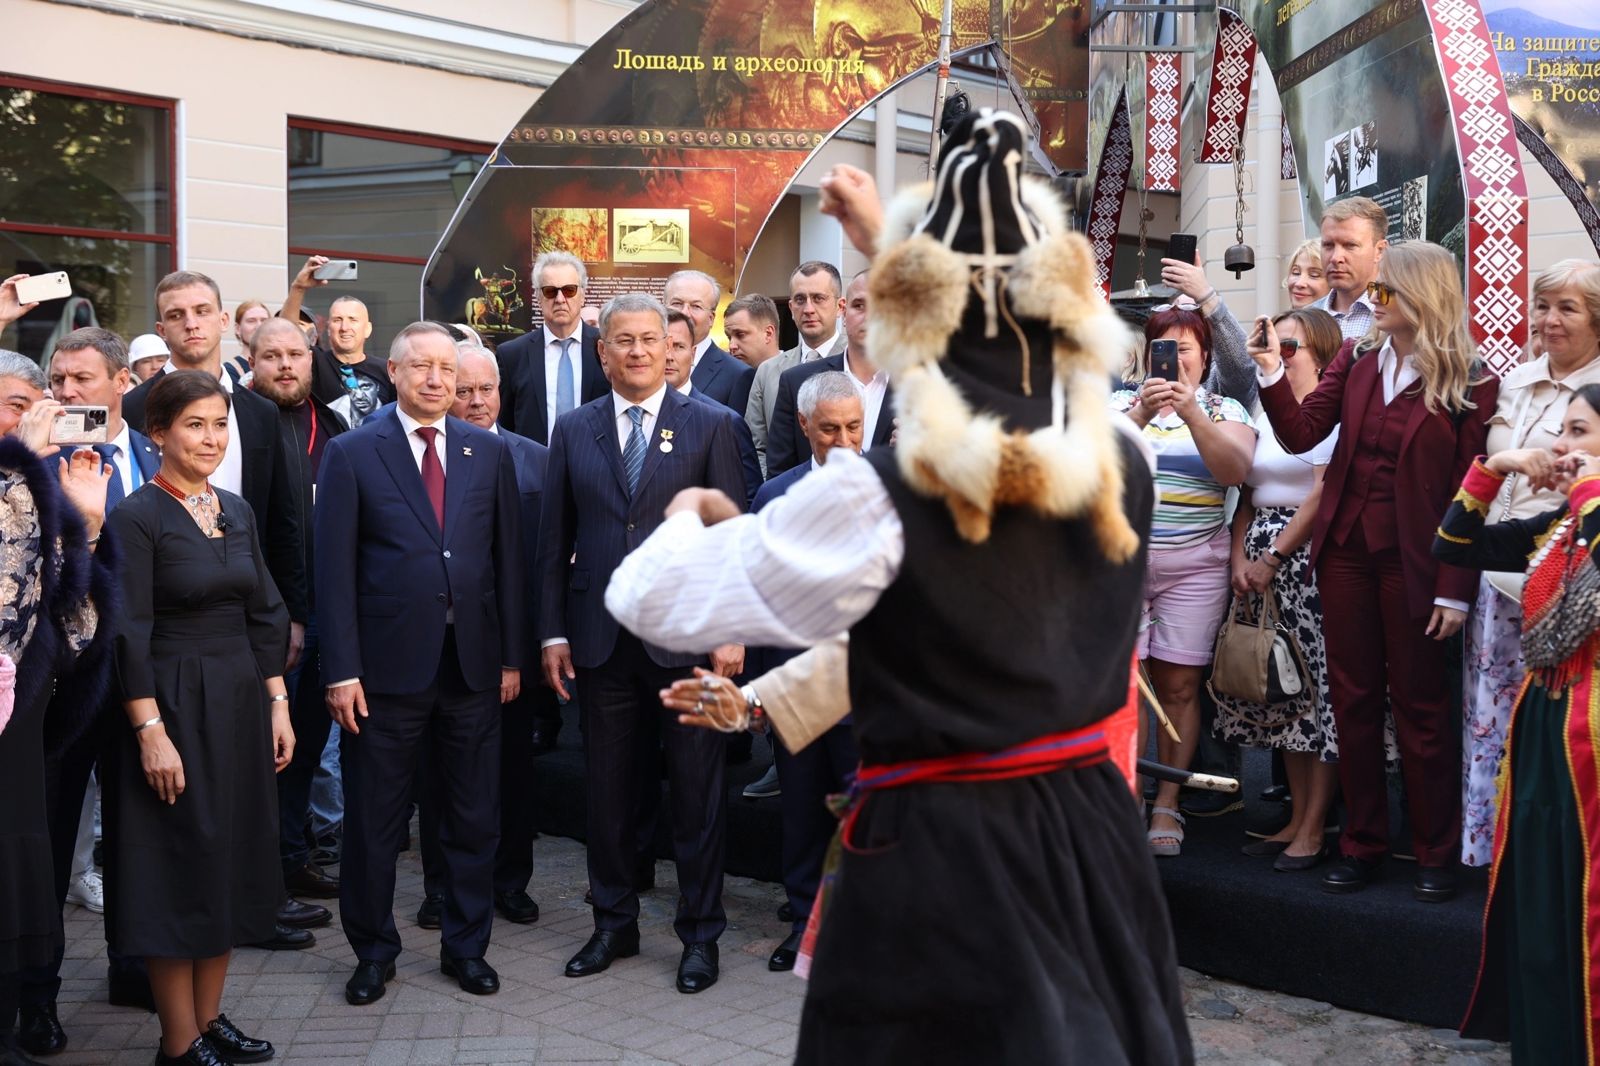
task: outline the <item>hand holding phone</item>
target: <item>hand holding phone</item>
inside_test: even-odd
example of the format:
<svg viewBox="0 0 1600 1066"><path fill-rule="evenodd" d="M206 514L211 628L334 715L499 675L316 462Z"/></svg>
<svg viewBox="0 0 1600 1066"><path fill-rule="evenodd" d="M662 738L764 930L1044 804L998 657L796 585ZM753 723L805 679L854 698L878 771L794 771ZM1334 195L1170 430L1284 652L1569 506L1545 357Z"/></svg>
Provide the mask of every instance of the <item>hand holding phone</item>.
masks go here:
<svg viewBox="0 0 1600 1066"><path fill-rule="evenodd" d="M1179 380L1177 341L1172 339L1157 339L1149 342L1148 350L1149 364L1149 377L1158 378L1171 382Z"/></svg>
<svg viewBox="0 0 1600 1066"><path fill-rule="evenodd" d="M106 443L108 439L109 411L107 406L82 405L78 406L64 406L51 424L49 442L56 445L66 444L77 445Z"/></svg>
<svg viewBox="0 0 1600 1066"><path fill-rule="evenodd" d="M66 271L59 271L48 274L26 277L14 282L17 301L23 305L68 297L73 293Z"/></svg>
<svg viewBox="0 0 1600 1066"><path fill-rule="evenodd" d="M347 259L330 260L315 270L312 276L318 280L356 280L358 276L356 260Z"/></svg>
<svg viewBox="0 0 1600 1066"><path fill-rule="evenodd" d="M1269 331L1271 330L1271 321L1269 316L1261 315L1256 318L1256 332L1251 342L1251 346L1265 349L1270 347Z"/></svg>

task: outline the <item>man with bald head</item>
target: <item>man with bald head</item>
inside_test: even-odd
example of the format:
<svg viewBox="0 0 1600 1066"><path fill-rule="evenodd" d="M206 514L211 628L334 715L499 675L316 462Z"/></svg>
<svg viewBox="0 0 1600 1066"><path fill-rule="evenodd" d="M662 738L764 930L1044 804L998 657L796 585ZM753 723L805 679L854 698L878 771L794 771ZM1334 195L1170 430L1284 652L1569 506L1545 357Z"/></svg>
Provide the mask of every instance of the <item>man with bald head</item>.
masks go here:
<svg viewBox="0 0 1600 1066"><path fill-rule="evenodd" d="M336 898L340 884L310 860L311 849L305 830L309 816L311 788L329 730L322 688L314 585L307 593L308 614L301 658L284 676L290 699L291 723L300 742L288 767L278 775L280 857L290 903L279 920L294 925L322 924L331 918L325 908L313 908L321 914L294 910L293 897ZM297 504L310 529L314 513L318 475L328 443L348 428L340 416L313 395L313 353L296 322L275 316L258 325L251 336L252 390L276 404L281 437L292 467L291 483ZM304 563L307 574L314 573L314 537L305 537Z"/></svg>
<svg viewBox="0 0 1600 1066"><path fill-rule="evenodd" d="M531 881L536 814L533 781L534 727L537 720L559 714L554 691L530 678L517 698L501 705L501 731L499 840L494 857L493 894L495 909L508 921L524 925L538 920L539 907L526 891ZM520 500L522 557L527 561L522 606L528 639L527 664L539 661L535 621L539 594L539 573L530 563L537 553L541 501L548 450L544 445L500 427L500 370L495 356L473 340L457 342L458 362L452 416L500 437L513 456ZM443 914L445 871L439 840L436 796L439 784L430 765L420 806L421 850L424 870L425 906L434 905Z"/></svg>
<svg viewBox="0 0 1600 1066"><path fill-rule="evenodd" d="M369 355L364 349L373 331L367 305L354 295L340 295L330 304L327 319L328 348L313 348L314 372L312 390L316 398L339 413L353 429L380 407L395 400L395 392L384 362ZM315 270L329 261L325 256L310 256L296 276L279 316L291 321L297 320L307 292L330 283L315 277Z"/></svg>
<svg viewBox="0 0 1600 1066"><path fill-rule="evenodd" d="M694 341L691 376L695 388L708 397L734 410L740 417L744 416L755 373L754 369L731 356L712 341L710 332L714 324L721 296L721 285L706 273L696 270L680 270L669 277L666 283L663 301L670 310L680 311L690 318Z"/></svg>
<svg viewBox="0 0 1600 1066"><path fill-rule="evenodd" d="M446 875L440 969L472 994L498 991L499 977L485 959L493 918L493 866L498 828L501 705L519 696L526 644L521 603L525 593L520 525L521 508L512 453L499 436L448 415L456 400L458 357L452 335L437 323L415 322L399 331L390 349L389 370L398 395L397 405L329 443L322 464L315 521L321 654L328 709L343 730L341 756L346 802L341 859L341 919L358 964L345 989L351 1005L371 1004L384 994L402 944L392 915L396 860L405 835L414 768L424 747L439 778L440 841Z"/></svg>

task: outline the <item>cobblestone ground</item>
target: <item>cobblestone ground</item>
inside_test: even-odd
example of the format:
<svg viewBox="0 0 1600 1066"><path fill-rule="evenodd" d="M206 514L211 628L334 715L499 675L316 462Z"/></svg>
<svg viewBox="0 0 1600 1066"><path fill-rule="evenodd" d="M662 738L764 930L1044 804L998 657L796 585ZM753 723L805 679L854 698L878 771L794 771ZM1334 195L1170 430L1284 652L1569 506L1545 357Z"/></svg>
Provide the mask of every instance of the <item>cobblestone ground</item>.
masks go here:
<svg viewBox="0 0 1600 1066"><path fill-rule="evenodd" d="M623 1062L693 1064L785 1063L792 1058L804 985L791 974L770 974L764 961L785 930L774 914L783 897L776 885L729 877L725 894L730 926L721 941L721 981L700 996L681 996L672 985L680 946L670 930L675 882L671 863L658 866L658 889L643 898L641 954L594 978L567 980L561 970L592 929L584 897L584 848L571 840L541 838L532 893L543 913L534 926L496 923L489 958L501 975L502 991L493 997L470 997L437 971L437 934L416 928L413 918L422 893L419 861L414 851L402 855L396 909L406 947L386 997L367 1008L350 1007L342 993L354 959L336 926L318 931L316 947L302 952L237 951L224 998L224 1011L246 1031L274 1041L281 1063L336 1064ZM1510 1063L1506 1048L1208 978L1187 970L1183 975L1188 1014L1200 1060L1254 1065L1423 1063L1462 1066ZM72 1042L51 1064L149 1064L159 1037L153 1016L104 1004L105 971L101 921L80 907L67 908L68 946L59 1014Z"/></svg>

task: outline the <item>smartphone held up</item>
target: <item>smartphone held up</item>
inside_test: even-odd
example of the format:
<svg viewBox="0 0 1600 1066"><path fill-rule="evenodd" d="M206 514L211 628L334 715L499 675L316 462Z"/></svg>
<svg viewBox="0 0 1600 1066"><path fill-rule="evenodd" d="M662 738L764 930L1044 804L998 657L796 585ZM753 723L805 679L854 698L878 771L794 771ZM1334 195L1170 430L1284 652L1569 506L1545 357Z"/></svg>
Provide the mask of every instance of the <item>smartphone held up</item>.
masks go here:
<svg viewBox="0 0 1600 1066"><path fill-rule="evenodd" d="M27 277L15 282L15 290L18 303L23 306L72 296L72 291L68 275L64 270L51 273Z"/></svg>
<svg viewBox="0 0 1600 1066"><path fill-rule="evenodd" d="M1177 341L1169 338L1150 340L1147 351L1149 370L1148 377L1161 379L1169 382L1179 380L1178 355Z"/></svg>

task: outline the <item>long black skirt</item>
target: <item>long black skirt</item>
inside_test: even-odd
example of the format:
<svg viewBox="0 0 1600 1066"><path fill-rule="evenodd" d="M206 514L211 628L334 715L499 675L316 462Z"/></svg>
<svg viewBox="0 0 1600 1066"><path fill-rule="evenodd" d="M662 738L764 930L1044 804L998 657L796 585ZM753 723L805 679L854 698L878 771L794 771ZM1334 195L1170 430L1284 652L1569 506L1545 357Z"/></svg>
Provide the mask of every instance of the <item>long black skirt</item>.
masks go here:
<svg viewBox="0 0 1600 1066"><path fill-rule="evenodd" d="M243 633L204 637L192 631L186 638L151 641L159 710L167 732L182 759L186 788L173 806L162 802L144 778L136 734L122 730L105 786L106 810L108 930L112 946L125 955L199 959L221 955L235 946L271 939L282 894L282 876L278 858L277 802L268 704L251 646Z"/></svg>
<svg viewBox="0 0 1600 1066"><path fill-rule="evenodd" d="M0 734L0 863L0 974L12 973L23 968L50 964L61 935L61 900L55 897L55 880L47 809L43 725L51 688L46 684L26 706L19 701L7 726Z"/></svg>
<svg viewBox="0 0 1600 1066"><path fill-rule="evenodd" d="M864 803L816 947L797 1054L799 1063L981 1063L1185 1064L1193 1060L1178 980L1175 949L1160 885L1126 782L1109 763L1083 769L997 782L918 785L871 794Z"/></svg>

